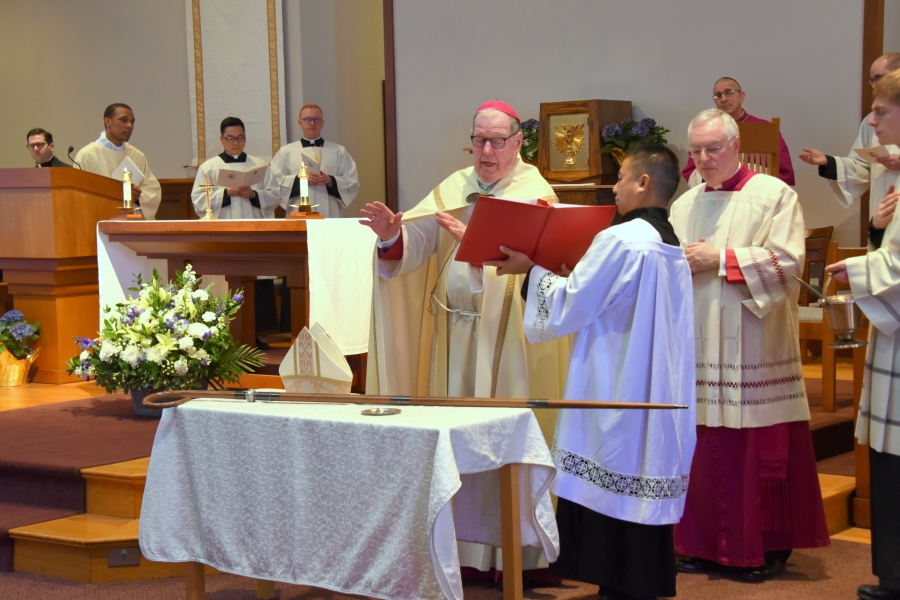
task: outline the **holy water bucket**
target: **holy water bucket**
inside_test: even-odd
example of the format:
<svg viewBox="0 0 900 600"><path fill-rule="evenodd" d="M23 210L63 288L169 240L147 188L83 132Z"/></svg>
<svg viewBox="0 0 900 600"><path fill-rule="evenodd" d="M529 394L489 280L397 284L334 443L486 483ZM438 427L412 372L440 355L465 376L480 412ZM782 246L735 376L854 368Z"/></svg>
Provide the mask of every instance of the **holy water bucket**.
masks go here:
<svg viewBox="0 0 900 600"><path fill-rule="evenodd" d="M840 339L828 346L837 349L848 348L856 348L866 345L867 341L854 339L854 335L861 325L862 319L862 312L851 294L841 294L826 297L819 303L823 310L825 321L830 330Z"/></svg>

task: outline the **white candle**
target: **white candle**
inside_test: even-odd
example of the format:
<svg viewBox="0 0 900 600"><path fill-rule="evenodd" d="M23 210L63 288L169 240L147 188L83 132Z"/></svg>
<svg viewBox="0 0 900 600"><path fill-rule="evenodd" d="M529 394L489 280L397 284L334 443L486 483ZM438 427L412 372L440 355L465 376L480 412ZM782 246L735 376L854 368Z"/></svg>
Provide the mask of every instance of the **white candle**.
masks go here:
<svg viewBox="0 0 900 600"><path fill-rule="evenodd" d="M132 190L130 182L125 181L123 184L123 198L126 203L131 202L132 198Z"/></svg>
<svg viewBox="0 0 900 600"><path fill-rule="evenodd" d="M302 176L302 174L299 178L300 184L300 194L301 198L306 198L309 196L308 183L308 176ZM301 167L301 173L306 170Z"/></svg>

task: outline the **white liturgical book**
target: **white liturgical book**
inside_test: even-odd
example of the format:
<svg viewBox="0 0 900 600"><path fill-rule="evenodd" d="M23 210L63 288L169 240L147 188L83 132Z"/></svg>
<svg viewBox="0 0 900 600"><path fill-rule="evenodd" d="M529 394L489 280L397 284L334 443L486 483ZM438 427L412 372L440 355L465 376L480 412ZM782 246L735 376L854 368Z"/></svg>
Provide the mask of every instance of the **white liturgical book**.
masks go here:
<svg viewBox="0 0 900 600"><path fill-rule="evenodd" d="M321 149L317 147L309 147L301 149L302 160L307 167L310 174L318 174L321 169Z"/></svg>
<svg viewBox="0 0 900 600"><path fill-rule="evenodd" d="M144 176L140 170L130 157L126 155L110 176L112 178L121 181L124 173L124 169L127 168L131 174L132 182L135 185L140 185L144 178Z"/></svg>
<svg viewBox="0 0 900 600"><path fill-rule="evenodd" d="M240 187L245 186L249 187L263 182L267 169L266 165L261 165L253 169L245 171L240 171L225 169L219 169L216 185L226 187Z"/></svg>
<svg viewBox="0 0 900 600"><path fill-rule="evenodd" d="M870 163L877 163L879 158L886 158L890 156L890 154L884 145L880 145L868 148L855 148L854 151L864 160Z"/></svg>

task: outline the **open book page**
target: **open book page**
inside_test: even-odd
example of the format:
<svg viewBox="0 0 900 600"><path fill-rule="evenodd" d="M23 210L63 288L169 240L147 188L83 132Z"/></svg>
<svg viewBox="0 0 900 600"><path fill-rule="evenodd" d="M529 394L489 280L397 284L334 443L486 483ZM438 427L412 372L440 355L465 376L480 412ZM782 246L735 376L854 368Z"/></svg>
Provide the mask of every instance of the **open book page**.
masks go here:
<svg viewBox="0 0 900 600"><path fill-rule="evenodd" d="M310 174L318 174L321 170L321 148L317 147L307 147L301 149L301 158L306 165Z"/></svg>
<svg viewBox="0 0 900 600"><path fill-rule="evenodd" d="M266 165L261 165L253 169L246 171L241 171L226 169L220 169L217 176L216 185L219 186L235 188L245 186L250 187L254 185L261 184L264 180L267 169Z"/></svg>
<svg viewBox="0 0 900 600"><path fill-rule="evenodd" d="M885 146L880 145L868 148L854 148L854 151L864 160L870 163L878 163L878 158L886 158L891 155Z"/></svg>
<svg viewBox="0 0 900 600"><path fill-rule="evenodd" d="M110 178L121 181L124 173L125 168L127 168L131 174L132 182L135 185L140 185L144 178L144 175L130 157L126 155L110 176Z"/></svg>

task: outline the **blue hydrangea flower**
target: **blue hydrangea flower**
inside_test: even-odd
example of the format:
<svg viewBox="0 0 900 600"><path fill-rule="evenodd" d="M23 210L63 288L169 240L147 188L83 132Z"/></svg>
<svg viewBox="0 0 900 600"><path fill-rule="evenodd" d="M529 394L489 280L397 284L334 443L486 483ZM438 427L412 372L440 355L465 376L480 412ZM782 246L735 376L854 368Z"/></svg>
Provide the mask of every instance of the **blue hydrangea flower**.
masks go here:
<svg viewBox="0 0 900 600"><path fill-rule="evenodd" d="M623 133L619 125L615 123L610 123L602 128L601 133L602 137L604 138L620 136Z"/></svg>
<svg viewBox="0 0 900 600"><path fill-rule="evenodd" d="M621 124L624 128L626 126L634 123L634 122L633 118L627 117L626 118L622 120Z"/></svg>
<svg viewBox="0 0 900 600"><path fill-rule="evenodd" d="M648 127L642 122L632 127L632 133L640 137L644 137L648 135L649 131L649 127Z"/></svg>
<svg viewBox="0 0 900 600"><path fill-rule="evenodd" d="M25 323L21 323L9 329L9 330L14 340L18 341L22 341L34 335L34 330L31 325Z"/></svg>
<svg viewBox="0 0 900 600"><path fill-rule="evenodd" d="M24 321L24 315L19 311L14 309L5 313L0 319L0 323L13 323L19 321Z"/></svg>
<svg viewBox="0 0 900 600"><path fill-rule="evenodd" d="M640 125L645 126L648 130L653 128L657 125L654 119L648 117L641 120Z"/></svg>

